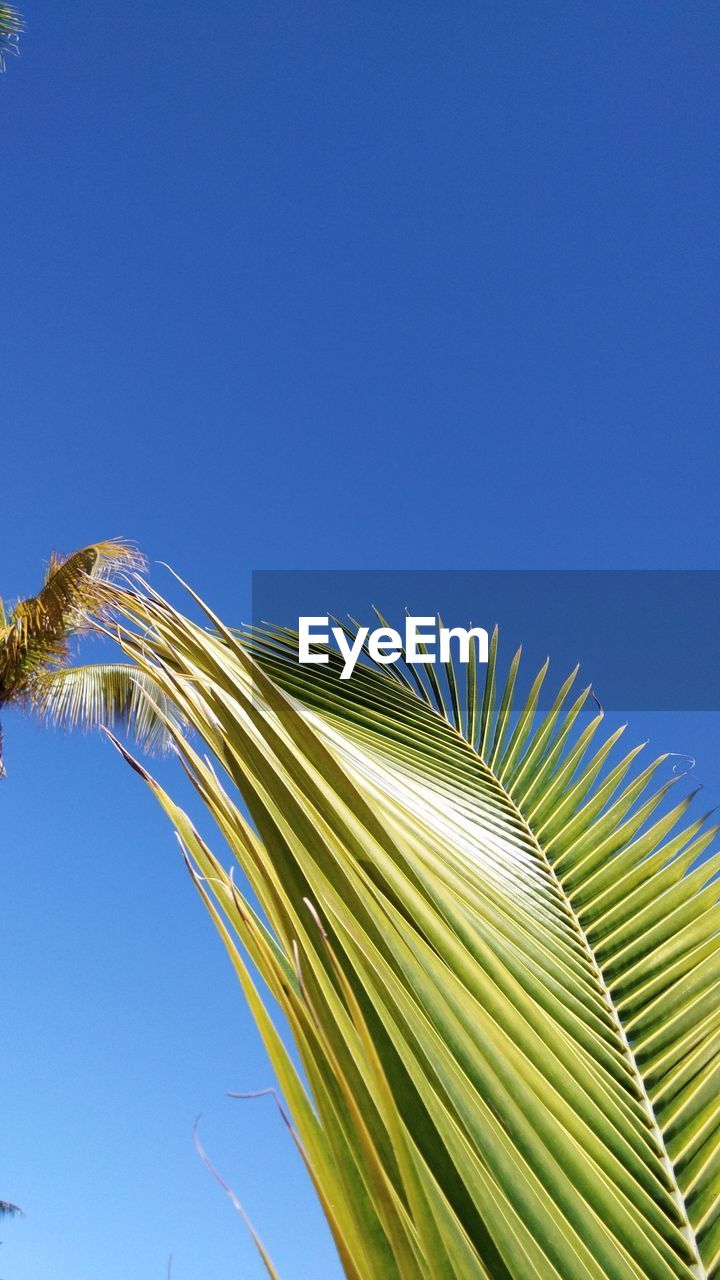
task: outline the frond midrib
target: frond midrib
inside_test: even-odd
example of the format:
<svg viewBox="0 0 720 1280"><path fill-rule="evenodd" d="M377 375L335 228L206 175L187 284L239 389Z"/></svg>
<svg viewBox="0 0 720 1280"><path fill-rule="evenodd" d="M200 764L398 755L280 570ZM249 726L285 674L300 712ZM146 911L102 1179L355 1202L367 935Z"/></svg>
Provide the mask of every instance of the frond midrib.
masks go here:
<svg viewBox="0 0 720 1280"><path fill-rule="evenodd" d="M498 792L513 818L518 821L560 897L574 929L581 943L615 1029L622 1052L638 1089L641 1102L648 1117L653 1135L662 1154L662 1162L671 1180L672 1196L683 1219L682 1232L696 1258L690 1270L700 1280L707 1280L708 1274L701 1259L696 1235L689 1218L686 1205L667 1146L643 1077L598 959L576 912L571 899L561 879L519 804L514 799L497 776L488 762L471 746L460 732L447 722L459 740L472 751L488 780Z"/></svg>

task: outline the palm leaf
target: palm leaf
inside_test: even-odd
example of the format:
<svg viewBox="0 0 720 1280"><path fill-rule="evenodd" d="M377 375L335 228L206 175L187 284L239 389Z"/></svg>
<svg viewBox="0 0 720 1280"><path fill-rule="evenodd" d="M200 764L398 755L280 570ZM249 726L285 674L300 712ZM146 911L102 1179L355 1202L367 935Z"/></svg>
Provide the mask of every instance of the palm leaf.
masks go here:
<svg viewBox="0 0 720 1280"><path fill-rule="evenodd" d="M615 732L591 751L603 719L601 712L577 732L589 690L571 698L572 676L538 724L536 714L543 669L523 704L514 705L518 659L501 682L494 636L483 695L473 672L461 718L457 679L449 723L440 687L413 689L384 670L357 667L351 681L337 679L339 665L299 667L294 633L269 630L241 641L213 617L214 632L202 630L150 592L125 603L129 623L120 636L125 649L203 736L227 782L177 734L174 739L197 789L239 861L262 908L259 916L171 798L140 769L176 826L195 882L231 956L294 1118L296 1139L325 1209L346 1274L358 1280L487 1277L493 1280L687 1280L720 1275L720 951L717 856L706 857L717 830L686 816L689 797L668 806L668 782L647 792L662 759L638 770L636 748L614 763ZM289 1022L307 1083L306 1089L255 985L247 955ZM237 803L235 787L248 807L250 826Z"/></svg>
<svg viewBox="0 0 720 1280"><path fill-rule="evenodd" d="M17 55L19 51L18 42L19 36L23 29L24 23L20 12L14 5L0 4L0 71L5 71L5 59L8 54Z"/></svg>
<svg viewBox="0 0 720 1280"><path fill-rule="evenodd" d="M21 1215L23 1211L16 1205L10 1202L0 1200L0 1217L11 1217Z"/></svg>
<svg viewBox="0 0 720 1280"><path fill-rule="evenodd" d="M166 749L172 742L165 726L168 721L181 731L184 722L152 676L128 664L94 664L65 668L42 674L34 680L28 696L29 705L32 710L60 727L72 729L78 726L88 729L100 727L121 728L130 734L147 750Z"/></svg>
<svg viewBox="0 0 720 1280"><path fill-rule="evenodd" d="M18 603L13 611L14 619L27 619L28 629L50 630L54 632L82 627L87 614L105 609L108 604L107 584L113 582L121 574L127 575L145 568L145 559L136 549L119 538L90 545L64 557L52 552L42 589L36 596Z"/></svg>

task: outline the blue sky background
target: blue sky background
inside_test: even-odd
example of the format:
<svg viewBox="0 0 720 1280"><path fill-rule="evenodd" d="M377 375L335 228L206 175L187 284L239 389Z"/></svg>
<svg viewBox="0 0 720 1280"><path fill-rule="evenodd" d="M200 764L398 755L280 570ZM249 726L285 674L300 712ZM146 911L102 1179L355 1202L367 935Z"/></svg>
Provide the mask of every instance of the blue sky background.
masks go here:
<svg viewBox="0 0 720 1280"><path fill-rule="evenodd" d="M270 0L39 4L29 0L22 56L0 82L2 122L2 551L0 591L7 597L34 589L47 553L120 533L137 540L153 560L168 560L232 622L248 617L252 567L718 567L718 5L711 3L422 3L280 3ZM0 792L1 997L0 1194L26 1206L26 1220L3 1224L0 1273L7 1280L154 1280L175 1254L175 1280L253 1280L263 1274L240 1223L192 1150L192 1121L202 1111L204 1142L250 1212L287 1280L336 1280L340 1272L314 1199L271 1104L229 1102L224 1091L267 1085L271 1074L220 947L183 871L166 820L110 747L94 739L54 736L9 715L4 719L8 777ZM720 799L717 716L635 716L639 736L696 755L709 806Z"/></svg>

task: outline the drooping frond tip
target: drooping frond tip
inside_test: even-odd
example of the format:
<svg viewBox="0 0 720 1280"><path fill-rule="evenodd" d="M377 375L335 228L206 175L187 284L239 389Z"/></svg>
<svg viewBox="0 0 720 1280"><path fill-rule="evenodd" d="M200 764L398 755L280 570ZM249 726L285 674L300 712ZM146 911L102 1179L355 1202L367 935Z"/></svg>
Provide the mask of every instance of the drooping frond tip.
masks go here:
<svg viewBox="0 0 720 1280"><path fill-rule="evenodd" d="M121 585L119 578L145 568L145 559L134 547L119 538L89 545L67 556L52 553L45 575L43 588L34 596L17 602L11 612L11 633L7 643L18 652L24 650L30 656L35 652L45 660L66 661L68 636L87 629L89 615L103 615L114 607Z"/></svg>
<svg viewBox="0 0 720 1280"><path fill-rule="evenodd" d="M70 621L74 629L81 628L84 614L103 614L114 606L116 591L131 574L143 572L147 566L146 559L134 546L122 539L112 539L92 544L67 556L52 553L46 572L44 586L39 595L19 606L26 612L39 612L44 626L54 618L64 628Z"/></svg>
<svg viewBox="0 0 720 1280"><path fill-rule="evenodd" d="M20 1207L10 1202L0 1200L0 1217L5 1217L22 1216L23 1212Z"/></svg>
<svg viewBox="0 0 720 1280"><path fill-rule="evenodd" d="M24 27L24 22L21 14L15 6L6 4L0 4L0 72L5 70L7 55L17 56L19 52L19 37Z"/></svg>
<svg viewBox="0 0 720 1280"><path fill-rule="evenodd" d="M79 570L98 581L111 581L121 574L125 575L144 572L147 568L147 561L144 555L129 542L121 538L115 538L92 544L67 556L52 551L45 577L46 585L61 567L71 563L76 564Z"/></svg>

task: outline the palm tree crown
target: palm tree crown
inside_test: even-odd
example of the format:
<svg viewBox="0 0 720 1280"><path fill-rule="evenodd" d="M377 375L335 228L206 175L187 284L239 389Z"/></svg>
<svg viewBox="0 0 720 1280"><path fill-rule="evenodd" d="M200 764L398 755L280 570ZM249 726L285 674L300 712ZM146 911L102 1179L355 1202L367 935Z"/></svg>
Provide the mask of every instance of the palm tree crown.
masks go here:
<svg viewBox="0 0 720 1280"><path fill-rule="evenodd" d="M17 602L7 610L0 598L0 709L16 705L67 727L117 724L132 732L146 747L160 746L167 740L159 709L166 715L171 706L156 684L131 664L68 665L73 639L100 628L100 620L108 618L123 593L118 577L143 568L143 556L119 539L89 545L65 558L52 553L40 593ZM0 738L0 772L2 758Z"/></svg>

